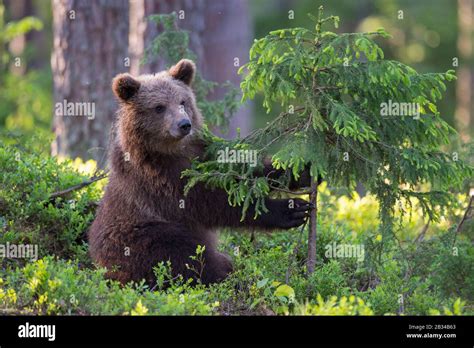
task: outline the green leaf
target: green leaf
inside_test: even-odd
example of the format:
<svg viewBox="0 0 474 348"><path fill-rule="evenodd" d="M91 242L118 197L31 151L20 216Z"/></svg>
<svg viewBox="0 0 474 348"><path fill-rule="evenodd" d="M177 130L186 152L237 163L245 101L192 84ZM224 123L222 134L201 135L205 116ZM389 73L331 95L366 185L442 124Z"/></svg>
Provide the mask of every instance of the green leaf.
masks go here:
<svg viewBox="0 0 474 348"><path fill-rule="evenodd" d="M284 297L291 298L295 296L295 293L293 288L286 284L282 284L284 285L281 285L275 290L274 295L278 297Z"/></svg>
<svg viewBox="0 0 474 348"><path fill-rule="evenodd" d="M269 279L267 278L265 278L257 282L257 288L261 288L265 286L268 283Z"/></svg>

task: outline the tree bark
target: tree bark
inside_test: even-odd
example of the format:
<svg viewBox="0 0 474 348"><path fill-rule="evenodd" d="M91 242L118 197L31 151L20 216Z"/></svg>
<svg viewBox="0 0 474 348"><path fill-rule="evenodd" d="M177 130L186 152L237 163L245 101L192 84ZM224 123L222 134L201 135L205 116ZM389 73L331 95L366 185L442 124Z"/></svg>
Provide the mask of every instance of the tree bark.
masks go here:
<svg viewBox="0 0 474 348"><path fill-rule="evenodd" d="M205 79L221 83L229 81L239 88L241 77L237 74L238 68L248 61L248 54L252 41L253 28L249 17L247 1L239 0L216 1L208 0L165 0L159 1L131 0L130 7L131 19L130 44L132 60L131 67L132 74L155 73L166 68L165 62L159 59L140 66L139 61L143 56L143 52L160 32L160 28L153 24L146 21L146 17L153 14L177 12L184 11L184 19L178 19L179 28L189 31L190 39L190 48L197 56L197 66ZM241 128L241 133L244 137L251 130L251 120L252 108L250 104L240 108L234 116L230 124L228 137L234 137L236 127ZM217 89L209 96L211 100L220 99L226 91L222 89ZM238 66L234 66L235 58L238 58Z"/></svg>
<svg viewBox="0 0 474 348"><path fill-rule="evenodd" d="M52 146L53 155L66 156L74 158L95 159L102 168L105 164L105 154L108 141L108 136L117 106L110 87L112 78L118 73L127 71L129 20L129 0L105 0L97 1L75 0L53 0L53 29L54 41L51 61L54 85L54 107L53 128L56 136ZM74 117L58 111L57 107L65 102L70 103L85 103L96 112L93 116L74 113Z"/></svg>
<svg viewBox="0 0 474 348"><path fill-rule="evenodd" d="M473 106L472 99L474 91L473 92L474 75L472 71L473 44L472 37L474 30L473 18L474 10L474 5L472 0L458 0L458 27L459 31L457 44L459 56L459 68L457 73L456 92L456 97L457 101L455 115L457 128L463 141L468 142L472 135L472 126L471 128Z"/></svg>

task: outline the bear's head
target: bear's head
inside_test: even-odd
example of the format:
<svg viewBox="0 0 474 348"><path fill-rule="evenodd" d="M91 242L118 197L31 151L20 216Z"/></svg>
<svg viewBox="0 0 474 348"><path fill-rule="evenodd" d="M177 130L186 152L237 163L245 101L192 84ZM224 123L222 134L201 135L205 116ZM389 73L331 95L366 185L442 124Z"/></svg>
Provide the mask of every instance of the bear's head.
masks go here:
<svg viewBox="0 0 474 348"><path fill-rule="evenodd" d="M201 114L196 105L195 96L191 88L196 69L195 65L191 60L183 59L168 70L152 75L142 75L138 77L134 77L127 73L116 76L113 81L112 88L120 104L120 109L118 115L118 137L124 151L135 152L137 147L148 153L157 153L176 154L184 151L196 132L201 127L203 122Z"/></svg>

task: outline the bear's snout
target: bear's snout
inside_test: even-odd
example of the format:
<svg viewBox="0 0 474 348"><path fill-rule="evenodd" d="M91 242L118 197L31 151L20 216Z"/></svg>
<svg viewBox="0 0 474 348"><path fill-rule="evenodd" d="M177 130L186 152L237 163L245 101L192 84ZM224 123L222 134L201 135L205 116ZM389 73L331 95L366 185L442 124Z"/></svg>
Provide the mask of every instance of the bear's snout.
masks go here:
<svg viewBox="0 0 474 348"><path fill-rule="evenodd" d="M188 135L190 133L192 126L190 120L186 119L182 119L184 120L179 121L178 126L179 132L180 132L182 136Z"/></svg>

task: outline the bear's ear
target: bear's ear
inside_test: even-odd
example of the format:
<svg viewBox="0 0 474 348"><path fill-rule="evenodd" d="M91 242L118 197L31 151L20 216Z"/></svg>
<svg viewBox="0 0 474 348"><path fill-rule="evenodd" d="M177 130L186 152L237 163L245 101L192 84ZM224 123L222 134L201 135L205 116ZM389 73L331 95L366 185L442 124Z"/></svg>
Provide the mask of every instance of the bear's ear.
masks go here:
<svg viewBox="0 0 474 348"><path fill-rule="evenodd" d="M140 87L140 82L138 81L128 73L124 73L116 76L113 80L112 84L112 88L115 94L119 99L123 101L127 101L135 95L138 91Z"/></svg>
<svg viewBox="0 0 474 348"><path fill-rule="evenodd" d="M177 64L170 68L169 73L172 77L183 82L188 85L190 85L193 81L196 69L194 62L188 59L181 59Z"/></svg>

